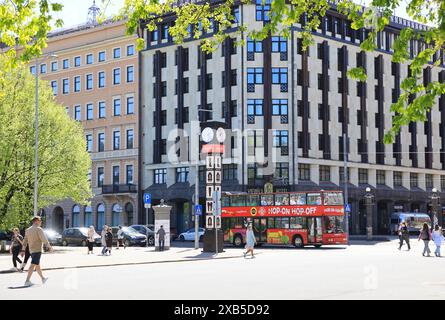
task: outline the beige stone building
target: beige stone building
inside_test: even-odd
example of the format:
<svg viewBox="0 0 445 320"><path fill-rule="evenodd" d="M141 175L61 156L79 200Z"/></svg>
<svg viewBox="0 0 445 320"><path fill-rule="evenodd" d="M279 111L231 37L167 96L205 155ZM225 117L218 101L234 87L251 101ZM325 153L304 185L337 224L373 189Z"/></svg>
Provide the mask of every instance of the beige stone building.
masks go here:
<svg viewBox="0 0 445 320"><path fill-rule="evenodd" d="M93 225L100 230L103 225L130 225L138 222L138 151L139 147L138 134L138 56L135 44L136 36L126 36L125 21L116 22L108 21L100 25L90 23L56 31L50 34L45 54L56 54L55 58L49 58L40 64L39 69L40 78L50 82L59 103L65 106L68 114L75 120L81 122L85 130L85 137L92 161L90 176L94 195L90 206L85 207L68 200L46 209L45 213L48 226L60 231L67 227ZM35 72L35 66L31 66L31 71Z"/></svg>

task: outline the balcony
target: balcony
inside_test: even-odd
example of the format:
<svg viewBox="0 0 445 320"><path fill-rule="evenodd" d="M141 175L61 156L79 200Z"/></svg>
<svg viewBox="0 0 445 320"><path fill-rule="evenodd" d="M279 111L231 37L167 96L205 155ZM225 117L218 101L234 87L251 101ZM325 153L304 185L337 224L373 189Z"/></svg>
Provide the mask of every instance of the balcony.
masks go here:
<svg viewBox="0 0 445 320"><path fill-rule="evenodd" d="M137 185L134 185L130 184L128 185L106 185L102 186L102 193L103 195L120 194L134 194L138 192L138 190Z"/></svg>

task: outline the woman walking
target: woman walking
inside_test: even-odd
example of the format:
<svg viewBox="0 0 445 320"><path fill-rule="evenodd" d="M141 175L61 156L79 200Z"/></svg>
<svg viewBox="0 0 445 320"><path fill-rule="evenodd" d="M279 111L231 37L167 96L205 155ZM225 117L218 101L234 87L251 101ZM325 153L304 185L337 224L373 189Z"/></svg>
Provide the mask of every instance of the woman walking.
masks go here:
<svg viewBox="0 0 445 320"><path fill-rule="evenodd" d="M106 252L108 252L108 255L112 255L111 254L113 239L112 228L110 227L108 227L107 232L105 236L106 242Z"/></svg>
<svg viewBox="0 0 445 320"><path fill-rule="evenodd" d="M106 240L106 236L108 228L108 226L106 225L104 225L101 234L101 238L102 250L101 254L104 255L106 254L107 250Z"/></svg>
<svg viewBox="0 0 445 320"><path fill-rule="evenodd" d="M435 228L435 229L432 234L432 239L436 246L436 248L435 253L436 257L441 257L440 251L443 240L444 242L444 237L442 233L442 229L438 226L440 225L436 225Z"/></svg>
<svg viewBox="0 0 445 320"><path fill-rule="evenodd" d="M93 254L93 248L95 240L94 241L94 236L96 233L94 227L95 226L90 226L88 232L87 236L88 236L87 242L88 248L88 256L90 253Z"/></svg>
<svg viewBox="0 0 445 320"><path fill-rule="evenodd" d="M20 266L20 270L17 266L17 262L22 263L21 259L18 257L20 253L23 243L23 238L20 234L20 232L18 228L14 228L13 231L13 235L11 239L10 253L12 254L12 258L14 269L14 271L22 271L22 266Z"/></svg>
<svg viewBox="0 0 445 320"><path fill-rule="evenodd" d="M399 250L401 250L404 241L405 241L408 247L408 252L410 249L409 234L409 230L406 223L404 222L403 221L400 225L399 230L399 237L400 241Z"/></svg>
<svg viewBox="0 0 445 320"><path fill-rule="evenodd" d="M249 224L248 227L246 234L246 250L248 250L244 253L244 257L246 257L249 252L251 253L251 257L254 258L254 247L257 242L255 236L252 226L252 224Z"/></svg>
<svg viewBox="0 0 445 320"><path fill-rule="evenodd" d="M424 244L424 249L422 255L425 256L425 252L429 258L430 256L431 251L429 247L429 242L431 239L431 233L430 231L427 223L424 223L421 231L418 240L423 240Z"/></svg>

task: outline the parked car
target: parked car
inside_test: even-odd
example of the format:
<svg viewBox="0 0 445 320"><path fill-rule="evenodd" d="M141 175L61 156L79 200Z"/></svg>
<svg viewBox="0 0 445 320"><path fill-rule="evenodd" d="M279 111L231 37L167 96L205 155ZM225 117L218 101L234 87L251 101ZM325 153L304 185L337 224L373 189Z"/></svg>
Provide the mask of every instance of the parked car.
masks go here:
<svg viewBox="0 0 445 320"><path fill-rule="evenodd" d="M0 241L10 241L12 237L12 232L0 231Z"/></svg>
<svg viewBox="0 0 445 320"><path fill-rule="evenodd" d="M124 244L127 246L139 245L140 246L146 246L147 236L140 233L131 227L122 227L124 238ZM117 233L119 229L118 227L112 227L113 240L114 241L112 242L117 244L118 241L117 237Z"/></svg>
<svg viewBox="0 0 445 320"><path fill-rule="evenodd" d="M138 232L144 235L148 236L148 238L149 246L153 246L155 241L154 225L131 225L133 226L129 226L134 229Z"/></svg>
<svg viewBox="0 0 445 320"><path fill-rule="evenodd" d="M190 229L185 232L181 233L178 238L181 241L194 241L195 239L195 229L193 228L194 229ZM199 241L202 241L204 236L205 230L204 228L199 228L199 233L198 231L199 237Z"/></svg>
<svg viewBox="0 0 445 320"><path fill-rule="evenodd" d="M62 244L63 246L67 246L71 244L76 245L87 246L88 230L88 228L69 228L65 230L64 231L62 235ZM101 236L96 233L95 233L94 237L95 243L97 246L101 246Z"/></svg>
<svg viewBox="0 0 445 320"><path fill-rule="evenodd" d="M47 238L51 245L58 245L62 244L62 235L54 230L48 229L44 229L44 232Z"/></svg>

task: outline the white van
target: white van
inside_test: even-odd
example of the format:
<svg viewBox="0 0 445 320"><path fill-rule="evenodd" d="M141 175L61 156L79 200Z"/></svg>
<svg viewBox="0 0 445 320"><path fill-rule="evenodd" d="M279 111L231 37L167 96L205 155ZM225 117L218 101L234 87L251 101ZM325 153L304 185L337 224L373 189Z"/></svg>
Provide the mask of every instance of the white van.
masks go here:
<svg viewBox="0 0 445 320"><path fill-rule="evenodd" d="M427 223L430 228L432 223L430 216L426 213L408 212L398 212L391 215L390 225L391 233L398 235L398 229L401 222L406 222L410 233L419 233L424 223Z"/></svg>

